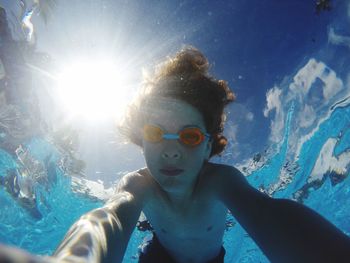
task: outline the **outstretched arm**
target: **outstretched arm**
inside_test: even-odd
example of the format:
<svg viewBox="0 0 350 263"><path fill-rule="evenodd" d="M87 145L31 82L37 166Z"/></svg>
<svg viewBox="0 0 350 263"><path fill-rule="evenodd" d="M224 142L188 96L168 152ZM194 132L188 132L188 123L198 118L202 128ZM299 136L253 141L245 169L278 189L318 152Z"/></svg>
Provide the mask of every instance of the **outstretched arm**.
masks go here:
<svg viewBox="0 0 350 263"><path fill-rule="evenodd" d="M142 209L144 198L147 192L147 187L145 177L138 173L133 173L127 175L121 180L117 194L103 207L92 211L82 216L70 229L52 257L43 257L31 255L24 251L16 248L0 245L0 262L17 263L93 263L121 262L123 258L129 239Z"/></svg>
<svg viewBox="0 0 350 263"><path fill-rule="evenodd" d="M32 255L21 249L13 247L0 244L0 262L13 263L62 263L64 262L59 262L53 258Z"/></svg>
<svg viewBox="0 0 350 263"><path fill-rule="evenodd" d="M282 199L273 199L261 193L249 185L243 175L236 169L232 167L225 167L221 184L221 191L223 200L234 216L242 226L254 240L268 258L273 262L343 262L349 260L350 256L350 238L343 233L328 221L312 210L300 204L290 200Z"/></svg>
<svg viewBox="0 0 350 263"><path fill-rule="evenodd" d="M57 249L53 256L61 262L87 263L90 262L121 262L130 237L141 211L143 202L139 191L141 175L137 174L131 174L124 177L119 185L118 193L103 207L92 211L83 216L72 226L62 242Z"/></svg>

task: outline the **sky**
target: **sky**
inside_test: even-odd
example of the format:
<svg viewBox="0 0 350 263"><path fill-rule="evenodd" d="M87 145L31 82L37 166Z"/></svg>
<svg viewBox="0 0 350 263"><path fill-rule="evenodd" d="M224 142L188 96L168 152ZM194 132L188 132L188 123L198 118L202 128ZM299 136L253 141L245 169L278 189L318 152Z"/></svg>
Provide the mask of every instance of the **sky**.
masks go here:
<svg viewBox="0 0 350 263"><path fill-rule="evenodd" d="M232 145L232 162L236 163L252 157L256 153L264 151L270 144L279 142L283 133L286 109L284 104L293 93L292 84L299 85L295 75L302 75L313 65L319 65L320 77L327 66L322 61L337 70L339 65L333 62L332 57L348 51L346 46L350 46L350 39L343 36L348 33L349 19L345 14L334 23L334 17L341 12L346 12L348 1L332 1L333 10L316 14L315 9L316 0L274 0L194 1L166 1L60 0L46 24L36 15L32 18L37 38L37 50L48 53L54 60L57 68L65 67L74 61L86 57L108 57L118 61L122 72L129 76L128 87L134 91L138 88L141 81L143 69L149 69L166 56L175 52L185 45L192 45L200 49L208 58L212 66L211 71L216 78L226 80L237 96L236 102L229 107L226 134ZM76 125L82 128L80 156L88 162L87 172L91 178L100 178L107 181L112 180L111 176L135 169L144 164L141 152L137 147L119 143L111 123L88 124L77 121ZM0 0L1 5L17 14L19 9L15 0ZM313 120L303 118L301 124L306 127ZM302 110L309 114L314 108L310 106ZM335 76L331 81L336 83L338 79L345 76ZM290 87L290 92L285 91L280 87ZM343 49L333 49L342 45ZM314 83L314 79L310 82L310 88Z"/></svg>

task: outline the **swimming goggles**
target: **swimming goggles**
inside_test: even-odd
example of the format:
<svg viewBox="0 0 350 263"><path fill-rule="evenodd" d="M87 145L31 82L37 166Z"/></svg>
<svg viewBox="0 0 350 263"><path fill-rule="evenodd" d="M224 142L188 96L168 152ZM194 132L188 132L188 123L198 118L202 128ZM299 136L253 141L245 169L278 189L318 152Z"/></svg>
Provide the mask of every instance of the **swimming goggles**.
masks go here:
<svg viewBox="0 0 350 263"><path fill-rule="evenodd" d="M201 129L196 127L191 127L185 128L180 131L176 134L165 133L164 130L159 127L154 125L150 125L146 124L143 128L143 136L144 140L150 142L154 143L162 141L163 139L170 140L178 140L184 145L193 147L198 145L202 143L205 139L206 138L210 138L210 135L206 133L203 133Z"/></svg>

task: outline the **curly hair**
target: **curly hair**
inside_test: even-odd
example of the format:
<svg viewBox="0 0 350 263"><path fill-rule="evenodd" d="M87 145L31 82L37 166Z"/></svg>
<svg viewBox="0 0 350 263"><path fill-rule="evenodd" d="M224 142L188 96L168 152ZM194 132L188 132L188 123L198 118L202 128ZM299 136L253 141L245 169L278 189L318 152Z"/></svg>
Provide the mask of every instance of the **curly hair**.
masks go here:
<svg viewBox="0 0 350 263"><path fill-rule="evenodd" d="M206 57L197 49L193 47L186 47L176 54L158 66L152 76L147 75L144 77L143 92L140 92L139 97L129 107L122 122L119 127L120 132L137 145L142 146L142 140L139 133L140 129L144 124L144 119L142 116L143 107L151 100L158 98L171 98L180 100L190 104L194 107L202 114L207 131L212 137L212 149L209 157L222 153L227 143L227 139L222 135L226 117L224 113L224 109L226 105L235 100L235 95L229 88L226 82L222 80L217 80L209 75L209 63Z"/></svg>

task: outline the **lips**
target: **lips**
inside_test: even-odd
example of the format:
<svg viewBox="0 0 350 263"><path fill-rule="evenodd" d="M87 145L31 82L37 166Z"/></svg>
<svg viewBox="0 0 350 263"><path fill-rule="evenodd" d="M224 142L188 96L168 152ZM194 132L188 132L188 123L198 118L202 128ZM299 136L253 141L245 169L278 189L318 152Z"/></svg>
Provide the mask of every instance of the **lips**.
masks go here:
<svg viewBox="0 0 350 263"><path fill-rule="evenodd" d="M177 176L181 174L185 170L171 167L165 167L167 168L163 168L159 170L163 175L170 176Z"/></svg>

